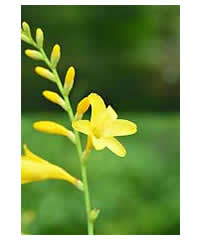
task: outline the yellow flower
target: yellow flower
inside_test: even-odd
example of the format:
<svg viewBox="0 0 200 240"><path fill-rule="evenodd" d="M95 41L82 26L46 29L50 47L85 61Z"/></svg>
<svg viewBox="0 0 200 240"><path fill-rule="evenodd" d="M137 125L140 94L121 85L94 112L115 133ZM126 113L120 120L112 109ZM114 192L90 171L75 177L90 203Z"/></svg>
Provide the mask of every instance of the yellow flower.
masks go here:
<svg viewBox="0 0 200 240"><path fill-rule="evenodd" d="M24 151L25 155L21 156L21 183L23 184L32 182L45 180L50 179L56 179L65 180L71 183L81 190L83 189L83 186L81 181L72 176L67 172L63 169L55 165L50 163L34 154L28 149L26 145L24 145Z"/></svg>
<svg viewBox="0 0 200 240"><path fill-rule="evenodd" d="M93 147L97 150L101 150L106 147L118 156L123 157L126 155L126 151L122 144L114 136L121 136L130 135L136 133L137 129L136 124L127 120L117 119L117 115L113 108L110 106L107 107L107 109L103 100L100 96L95 93L91 93L88 97L89 102L92 108L91 118L90 121L86 120L78 120L73 122L72 125L74 129L87 135L91 138L92 143Z"/></svg>

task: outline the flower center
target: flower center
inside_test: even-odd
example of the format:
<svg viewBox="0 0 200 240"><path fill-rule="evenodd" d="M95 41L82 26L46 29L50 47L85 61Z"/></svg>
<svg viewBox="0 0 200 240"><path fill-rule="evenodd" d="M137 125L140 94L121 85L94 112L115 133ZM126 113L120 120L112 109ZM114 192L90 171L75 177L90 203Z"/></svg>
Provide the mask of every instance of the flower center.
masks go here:
<svg viewBox="0 0 200 240"><path fill-rule="evenodd" d="M96 138L100 138L102 136L102 132L100 128L96 127L93 128L93 133Z"/></svg>

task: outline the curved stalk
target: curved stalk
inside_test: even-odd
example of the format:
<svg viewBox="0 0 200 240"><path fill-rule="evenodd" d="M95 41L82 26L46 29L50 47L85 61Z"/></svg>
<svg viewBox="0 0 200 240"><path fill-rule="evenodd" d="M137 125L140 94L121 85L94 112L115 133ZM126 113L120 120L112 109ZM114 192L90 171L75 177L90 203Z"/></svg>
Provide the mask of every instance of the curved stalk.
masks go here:
<svg viewBox="0 0 200 240"><path fill-rule="evenodd" d="M91 207L89 190L88 186L87 167L84 163L83 159L82 158L82 147L79 134L74 128L73 130L75 135L76 143L75 143L79 158L80 161L81 171L82 180L84 185L84 192L85 204L87 220L88 230L88 235L94 235L94 225L93 221L90 221L90 217ZM37 46L37 48L41 53L43 57L45 63L46 63L53 73L56 79L56 83L59 90L65 101L66 106L68 111L67 110L71 123L74 121L74 115L69 98L68 96L65 96L63 87L59 76L56 69L54 68L52 68L51 64L46 54L42 48L38 48Z"/></svg>

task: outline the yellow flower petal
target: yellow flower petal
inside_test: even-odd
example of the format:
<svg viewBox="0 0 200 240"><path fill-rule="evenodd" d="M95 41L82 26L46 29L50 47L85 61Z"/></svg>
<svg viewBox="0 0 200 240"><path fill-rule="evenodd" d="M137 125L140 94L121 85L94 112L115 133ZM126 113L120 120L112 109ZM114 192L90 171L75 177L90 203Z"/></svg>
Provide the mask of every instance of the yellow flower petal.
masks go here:
<svg viewBox="0 0 200 240"><path fill-rule="evenodd" d="M91 93L88 97L90 103L92 108L91 122L94 123L98 122L98 120L102 115L105 112L106 108L105 104L103 100L100 96L95 93Z"/></svg>
<svg viewBox="0 0 200 240"><path fill-rule="evenodd" d="M65 180L73 184L76 184L78 180L69 174L63 169L44 160L46 162L39 162L31 159L27 157L22 157L21 162L21 180L22 184L27 183L49 179L58 179Z"/></svg>
<svg viewBox="0 0 200 240"><path fill-rule="evenodd" d="M104 149L106 145L105 146L105 142L103 138L97 138L94 136L92 136L92 144L96 150L100 150Z"/></svg>
<svg viewBox="0 0 200 240"><path fill-rule="evenodd" d="M23 184L38 181L50 179L56 179L65 180L73 184L82 191L82 182L69 174L68 172L61 168L53 164L52 164L45 160L34 154L28 149L26 145L24 145L24 149L25 155L21 157L21 183Z"/></svg>
<svg viewBox="0 0 200 240"><path fill-rule="evenodd" d="M91 131L91 125L90 121L86 120L77 120L79 121L74 121L72 124L72 126L74 129L87 135L89 135Z"/></svg>
<svg viewBox="0 0 200 240"><path fill-rule="evenodd" d="M109 115L110 119L112 120L116 120L118 116L114 109L110 106L108 106L106 110L108 115Z"/></svg>
<svg viewBox="0 0 200 240"><path fill-rule="evenodd" d="M126 155L126 151L122 144L115 138L113 137L108 137L106 138L102 138L104 143L108 149L110 149L112 152L121 157L124 157Z"/></svg>
<svg viewBox="0 0 200 240"><path fill-rule="evenodd" d="M127 120L117 119L117 120L110 122L109 123L109 127L107 126L104 131L104 136L121 136L130 135L136 133L137 129L137 128L136 124L132 122Z"/></svg>
<svg viewBox="0 0 200 240"><path fill-rule="evenodd" d="M48 163L48 162L41 158L36 155L29 150L26 144L24 144L23 147L25 156L22 156L22 160L23 158L25 159L29 158L30 159L33 161L41 163L45 164L43 163Z"/></svg>

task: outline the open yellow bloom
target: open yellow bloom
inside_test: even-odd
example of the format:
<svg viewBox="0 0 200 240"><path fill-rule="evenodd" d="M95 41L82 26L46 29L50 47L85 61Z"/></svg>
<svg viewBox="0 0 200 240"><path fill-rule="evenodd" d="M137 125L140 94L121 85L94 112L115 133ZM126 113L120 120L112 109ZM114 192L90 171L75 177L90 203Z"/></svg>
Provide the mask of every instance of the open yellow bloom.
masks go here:
<svg viewBox="0 0 200 240"><path fill-rule="evenodd" d="M95 93L91 93L88 97L89 102L92 108L91 118L89 122L89 120L80 120L74 121L72 125L74 129L87 135L91 138L92 144L96 150L101 150L106 147L119 156L123 158L126 154L126 151L122 144L114 136L121 136L130 135L136 133L137 129L136 124L127 120L117 119L117 114L111 106L106 107L105 103L101 97Z"/></svg>
<svg viewBox="0 0 200 240"><path fill-rule="evenodd" d="M56 179L65 180L71 183L81 190L83 189L82 182L74 177L72 176L63 169L55 165L50 163L34 154L28 149L26 145L24 145L24 154L26 155L21 156L21 183L23 184L32 182L45 180L50 179Z"/></svg>

